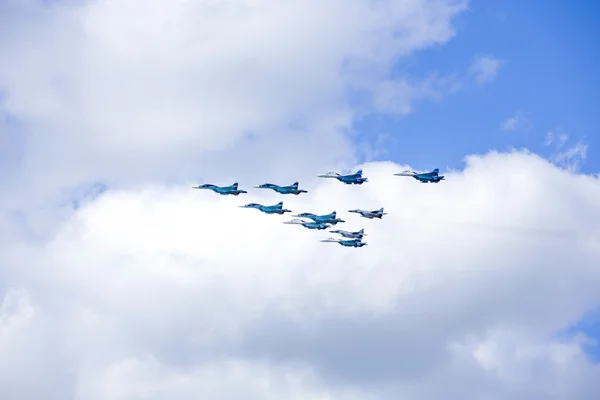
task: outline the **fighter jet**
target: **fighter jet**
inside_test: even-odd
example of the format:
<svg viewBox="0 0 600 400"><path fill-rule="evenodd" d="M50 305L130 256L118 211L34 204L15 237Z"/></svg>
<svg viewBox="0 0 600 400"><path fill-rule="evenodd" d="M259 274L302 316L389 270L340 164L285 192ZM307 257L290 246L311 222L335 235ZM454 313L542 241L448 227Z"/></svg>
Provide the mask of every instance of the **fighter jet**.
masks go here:
<svg viewBox="0 0 600 400"><path fill-rule="evenodd" d="M238 184L236 181L233 185L227 186L222 187L210 184L205 184L192 188L197 189L208 189L222 195L232 195L237 196L242 193L248 193L244 190L238 190Z"/></svg>
<svg viewBox="0 0 600 400"><path fill-rule="evenodd" d="M301 218L307 218L312 220L316 222L322 222L334 225L341 222L346 222L342 219L338 218L336 218L336 213L335 211L331 213L324 215L317 215L310 213L301 213L297 215L294 215L294 217Z"/></svg>
<svg viewBox="0 0 600 400"><path fill-rule="evenodd" d="M445 179L445 177L439 175L439 169L435 168L433 171L424 173L417 173L413 171L407 170L401 173L393 174L396 176L410 176L418 180L422 183L428 183L430 182L435 183L439 183L440 181Z"/></svg>
<svg viewBox="0 0 600 400"><path fill-rule="evenodd" d="M340 239L330 238L325 240L321 240L321 242L336 242L343 246L348 247L356 247L354 248L361 247L367 245L367 243L362 241L361 239L356 239L346 240Z"/></svg>
<svg viewBox="0 0 600 400"><path fill-rule="evenodd" d="M350 210L348 212L360 214L362 217L370 219L378 218L381 219L383 215L387 215L388 214L384 212L384 208L380 208L382 209L371 211L358 209Z"/></svg>
<svg viewBox="0 0 600 400"><path fill-rule="evenodd" d="M348 184L355 184L360 185L368 181L368 178L362 178L362 168L355 173L347 175L342 175L338 173L334 172L329 172L322 175L318 175L318 177L327 178L334 178L343 183Z"/></svg>
<svg viewBox="0 0 600 400"><path fill-rule="evenodd" d="M262 184L254 187L256 188L267 189L271 189L278 193L283 194L292 194L297 195L301 193L308 193L306 190L298 189L298 182L294 182L292 185L286 186L281 186L269 183Z"/></svg>
<svg viewBox="0 0 600 400"><path fill-rule="evenodd" d="M269 214L277 214L281 215L287 212L291 212L291 210L285 209L283 209L283 202L279 202L278 204L270 206L265 206L260 204L254 203L250 203L243 206L239 206L239 207L244 208L254 208L259 210L264 213Z"/></svg>
<svg viewBox="0 0 600 400"><path fill-rule="evenodd" d="M336 233L346 238L357 239L362 239L367 234L364 234L364 228L360 230L355 232L351 232L342 230L334 230L328 231L331 233Z"/></svg>
<svg viewBox="0 0 600 400"><path fill-rule="evenodd" d="M282 223L287 224L297 224L306 227L304 228L321 230L326 229L330 227L330 224L323 222L308 221L304 221L300 219L292 219L292 220L285 222Z"/></svg>

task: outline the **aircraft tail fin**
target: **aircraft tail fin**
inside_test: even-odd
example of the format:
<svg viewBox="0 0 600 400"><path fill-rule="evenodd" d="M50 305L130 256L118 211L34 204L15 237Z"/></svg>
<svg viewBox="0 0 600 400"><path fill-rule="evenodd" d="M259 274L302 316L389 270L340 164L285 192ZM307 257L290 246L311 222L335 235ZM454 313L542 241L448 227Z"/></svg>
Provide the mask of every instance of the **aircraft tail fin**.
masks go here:
<svg viewBox="0 0 600 400"><path fill-rule="evenodd" d="M360 234L364 234L364 228L363 228L357 232Z"/></svg>
<svg viewBox="0 0 600 400"><path fill-rule="evenodd" d="M437 175L439 172L439 168L435 168L432 172Z"/></svg>
<svg viewBox="0 0 600 400"><path fill-rule="evenodd" d="M298 189L299 182L294 182L292 185L292 186L294 189Z"/></svg>
<svg viewBox="0 0 600 400"><path fill-rule="evenodd" d="M277 208L281 208L280 209L283 207L283 203L281 200L280 202L276 204Z"/></svg>
<svg viewBox="0 0 600 400"><path fill-rule="evenodd" d="M232 188L235 190L239 189L238 188L238 182L236 182L232 184Z"/></svg>
<svg viewBox="0 0 600 400"><path fill-rule="evenodd" d="M361 177L362 177L363 170L361 169L359 169L355 174L356 176Z"/></svg>

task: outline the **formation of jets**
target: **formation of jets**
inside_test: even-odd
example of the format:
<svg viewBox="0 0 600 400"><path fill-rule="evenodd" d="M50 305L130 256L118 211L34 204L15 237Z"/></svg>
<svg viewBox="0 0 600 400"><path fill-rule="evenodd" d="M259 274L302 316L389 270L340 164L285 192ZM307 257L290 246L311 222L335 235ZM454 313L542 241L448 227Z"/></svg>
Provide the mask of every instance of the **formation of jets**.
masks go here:
<svg viewBox="0 0 600 400"><path fill-rule="evenodd" d="M307 229L320 230L327 229L339 223L345 223L343 219L337 217L336 210L328 214L320 215L305 212L293 215L294 219L282 223L301 225ZM365 235L363 228L358 231L353 232L342 230L331 230L330 233L340 234L344 239L329 238L320 242L338 243L343 246L358 248L368 244L362 240ZM362 168L353 174L343 175L335 172L331 172L317 176L323 178L333 178L347 185L361 185L368 182L368 178L364 178ZM394 174L396 176L407 176L412 177L422 183L438 183L446 178L440 175L438 167L430 172L418 173L409 170ZM295 182L287 186L283 186L267 183L253 187L259 189L269 189L284 195L297 195L309 192L299 188L299 183ZM192 188L211 190L221 195L231 195L236 196L249 192L238 189L238 182L228 186L219 186L211 184L204 184ZM283 201L270 206L254 203L250 203L238 207L243 208L254 208L266 214L275 214L282 215L293 211L283 208ZM352 209L347 212L357 214L364 218L371 219L381 219L386 214L383 207L377 210Z"/></svg>

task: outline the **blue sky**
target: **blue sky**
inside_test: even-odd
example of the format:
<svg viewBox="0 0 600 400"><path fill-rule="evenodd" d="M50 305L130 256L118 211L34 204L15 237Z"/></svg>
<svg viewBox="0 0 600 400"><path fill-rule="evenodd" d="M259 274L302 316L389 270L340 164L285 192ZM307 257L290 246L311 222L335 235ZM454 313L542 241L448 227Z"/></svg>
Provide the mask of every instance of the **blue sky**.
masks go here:
<svg viewBox="0 0 600 400"><path fill-rule="evenodd" d="M370 115L354 125L357 132L375 143L381 133L390 135L392 139L385 142L387 153L379 157L410 165L419 170L438 168L462 169L464 157L469 154L523 147L546 158L552 158L556 151L554 146L546 144L547 132L560 130L570 136L564 147L571 147L580 142L588 145L587 156L580 169L583 173L600 173L600 162L598 158L600 123L600 76L600 46L594 38L600 37L600 27L594 23L600 7L593 1L568 2L550 1L541 6L541 2L482 0L471 3L469 12L460 15L456 21L457 35L448 43L421 52L397 68L397 73L423 78L434 70L442 76L457 75L461 80L476 55L489 55L505 61L495 81L480 86L472 82L436 101L421 101L414 104L413 112L405 116ZM600 308L566 330L570 334L581 332L600 340ZM515 116L526 119L528 124L522 129L508 131L503 129L504 122ZM585 346L594 359L600 360L600 346Z"/></svg>
<svg viewBox="0 0 600 400"><path fill-rule="evenodd" d="M505 150L512 148L526 148L545 157L552 157L555 147L545 145L547 131L559 129L570 137L564 148L573 146L580 142L588 145L587 157L581 168L584 173L597 173L600 169L598 157L600 118L597 111L600 105L599 50L594 38L600 37L600 28L593 22L599 8L593 1L567 2L538 2L482 0L471 2L469 11L460 15L455 24L457 29L456 36L447 43L421 52L399 67L397 73L421 78L434 71L445 77L456 73L460 80L476 55L490 55L504 61L496 80L480 86L472 82L454 93L448 93L439 101L419 101L410 115L398 117L372 115L356 123L355 128L360 134L375 138L381 133L389 134L394 138L386 143L388 152L384 157L400 163L406 163L420 170L438 167L462 168L465 154L484 153L490 149ZM528 120L528 129L506 131L502 129L503 122L518 114Z"/></svg>

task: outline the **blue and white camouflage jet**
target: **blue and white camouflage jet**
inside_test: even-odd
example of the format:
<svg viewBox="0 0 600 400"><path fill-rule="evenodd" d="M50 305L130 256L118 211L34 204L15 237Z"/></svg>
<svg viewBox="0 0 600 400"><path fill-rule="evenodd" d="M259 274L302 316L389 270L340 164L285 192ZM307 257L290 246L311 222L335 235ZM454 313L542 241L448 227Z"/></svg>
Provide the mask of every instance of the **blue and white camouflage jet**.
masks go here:
<svg viewBox="0 0 600 400"><path fill-rule="evenodd" d="M329 228L331 225L327 223L323 222L308 221L304 221L300 219L292 219L292 220L285 222L282 223L287 224L295 224L304 226L304 228L321 230Z"/></svg>
<svg viewBox="0 0 600 400"><path fill-rule="evenodd" d="M362 217L370 219L378 218L381 219L383 215L387 215L388 214L384 212L384 208L381 208L378 210L371 211L358 209L350 210L348 212L360 214Z"/></svg>
<svg viewBox="0 0 600 400"><path fill-rule="evenodd" d="M342 175L338 173L334 172L330 172L322 175L318 175L318 177L325 178L334 178L343 183L348 184L355 184L360 185L368 181L368 178L363 178L362 175L363 171L360 168L356 173L347 175Z"/></svg>
<svg viewBox="0 0 600 400"><path fill-rule="evenodd" d="M364 228L360 230L355 232L351 232L342 230L332 230L328 232L333 233L339 234L344 237L346 238L357 239L362 239L367 234L364 234Z"/></svg>
<svg viewBox="0 0 600 400"><path fill-rule="evenodd" d="M356 248L364 246L368 244L360 239L355 239L347 240L331 238L329 238L325 240L321 240L321 242L334 242L346 247L354 247Z"/></svg>
<svg viewBox="0 0 600 400"><path fill-rule="evenodd" d="M224 186L222 187L211 184L205 184L192 188L197 189L206 189L211 190L219 194L224 195L232 195L237 196L242 193L247 193L247 191L238 189L238 183L236 182L229 186Z"/></svg>
<svg viewBox="0 0 600 400"><path fill-rule="evenodd" d="M239 207L244 208L254 208L259 210L264 213L269 214L277 214L281 215L287 212L291 212L291 210L285 209L283 207L283 202L279 202L278 204L270 206L265 206L260 204L254 203L250 203L243 206L239 206Z"/></svg>
<svg viewBox="0 0 600 400"><path fill-rule="evenodd" d="M396 176L410 176L414 178L422 183L428 183L430 182L435 183L439 183L440 181L445 179L445 177L439 175L439 169L435 168L433 171L424 173L417 173L413 171L407 170L400 173L393 174Z"/></svg>
<svg viewBox="0 0 600 400"><path fill-rule="evenodd" d="M254 187L256 188L267 189L271 189L278 193L283 194L292 194L297 195L303 193L308 193L306 190L298 189L299 182L295 182L291 185L287 186L281 186L269 183L262 184Z"/></svg>
<svg viewBox="0 0 600 400"><path fill-rule="evenodd" d="M307 218L312 220L316 222L322 222L334 225L341 222L345 222L344 220L336 217L336 212L331 212L333 213L322 215L316 215L312 213L301 213L297 215L294 215L294 217L301 218Z"/></svg>

